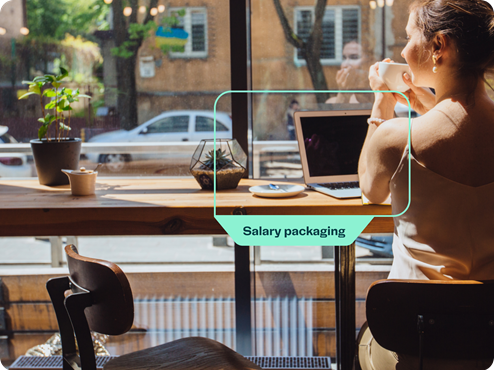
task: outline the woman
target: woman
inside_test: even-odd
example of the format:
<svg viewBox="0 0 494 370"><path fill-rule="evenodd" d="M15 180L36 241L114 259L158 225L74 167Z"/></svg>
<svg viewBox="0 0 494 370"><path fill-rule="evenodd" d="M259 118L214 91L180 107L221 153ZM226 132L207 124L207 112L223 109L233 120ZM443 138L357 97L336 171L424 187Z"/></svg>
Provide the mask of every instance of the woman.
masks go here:
<svg viewBox="0 0 494 370"><path fill-rule="evenodd" d="M404 75L404 80L410 88L408 95L412 108L423 116L412 120L410 146L407 142L409 127L408 119L392 119L395 102L406 102L399 94L376 93L369 129L359 163L360 185L365 195L373 202L383 202L391 192L393 214L401 214L408 206L408 154L411 154L411 203L405 213L394 218L395 230L393 245L394 259L389 278L410 279L494 279L494 102L488 97L484 82L485 71L494 66L494 14L491 6L483 0L418 0L411 4L409 21L406 27L408 42L402 53L410 68L412 76ZM368 369L399 369L416 368L416 359L406 358L382 349L364 333L373 353ZM479 361L426 364L425 369L486 369L491 361ZM378 74L378 63L370 67L369 79L372 90L389 90ZM435 96L428 90L417 86L427 86L435 89Z"/></svg>
<svg viewBox="0 0 494 370"><path fill-rule="evenodd" d="M340 68L335 77L339 90L368 90L369 88L367 74L363 68L368 69L368 64L366 56L362 51L362 47L356 40L352 40L344 45L342 52L342 62ZM345 103L357 104L360 103L367 103L372 102L372 96L367 93L345 93L339 92L337 95L326 100L326 104Z"/></svg>

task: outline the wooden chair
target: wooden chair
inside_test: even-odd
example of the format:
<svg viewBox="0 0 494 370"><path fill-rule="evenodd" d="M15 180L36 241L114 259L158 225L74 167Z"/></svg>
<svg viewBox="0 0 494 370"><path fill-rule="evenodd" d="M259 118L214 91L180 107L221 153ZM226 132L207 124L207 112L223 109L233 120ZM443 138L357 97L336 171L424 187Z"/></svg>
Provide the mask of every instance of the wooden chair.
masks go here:
<svg viewBox="0 0 494 370"><path fill-rule="evenodd" d="M411 355L419 358L419 368L422 369L424 358L460 360L494 359L494 281L434 281L412 280L381 280L373 283L369 289L366 302L366 311L368 326L375 340L386 349L401 354Z"/></svg>
<svg viewBox="0 0 494 370"><path fill-rule="evenodd" d="M132 326L134 317L133 298L129 283L125 275L118 266L110 262L80 256L75 246L69 245L65 248L70 276L50 279L47 283L47 288L55 310L61 334L64 370L97 370L90 330L109 335L118 335L126 333ZM225 369L253 370L261 368L234 351L220 343L210 339L197 337L190 337L177 340L161 345L121 356L109 362L104 366L104 370L151 369L197 370L201 369L216 370ZM80 354L77 355L74 333Z"/></svg>

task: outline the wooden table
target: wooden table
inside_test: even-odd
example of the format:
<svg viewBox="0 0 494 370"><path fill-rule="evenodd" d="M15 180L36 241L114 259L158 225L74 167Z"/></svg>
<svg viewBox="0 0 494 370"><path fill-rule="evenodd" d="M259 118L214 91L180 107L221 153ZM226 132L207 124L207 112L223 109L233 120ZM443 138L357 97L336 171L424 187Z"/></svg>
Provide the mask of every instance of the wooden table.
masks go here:
<svg viewBox="0 0 494 370"><path fill-rule="evenodd" d="M117 235L204 235L225 234L224 229L215 221L213 213L213 192L201 190L195 180L188 178L173 179L167 178L98 178L96 195L81 197L71 195L69 186L49 187L39 185L37 180L0 180L0 236ZM243 179L237 189L217 192L217 214L224 215L243 213L254 215L366 215L391 214L390 206L374 205L362 206L360 199L339 200L313 191L306 191L293 198L269 199L253 196L248 190L250 186L270 183L267 181ZM335 248L335 263L337 306L337 354L338 368L350 369L353 360L355 333L355 245ZM251 309L249 248L235 246L235 271L237 350L244 355L251 354ZM393 220L389 218L374 218L364 231L370 233L393 232Z"/></svg>

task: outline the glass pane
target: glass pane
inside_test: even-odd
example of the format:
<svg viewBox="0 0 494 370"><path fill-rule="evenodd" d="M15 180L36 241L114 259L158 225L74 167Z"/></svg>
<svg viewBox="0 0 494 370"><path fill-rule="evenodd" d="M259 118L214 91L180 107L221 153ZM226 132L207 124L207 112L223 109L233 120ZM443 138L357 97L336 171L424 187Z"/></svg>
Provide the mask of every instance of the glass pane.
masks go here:
<svg viewBox="0 0 494 370"><path fill-rule="evenodd" d="M47 123L46 136L53 138L73 137L82 139L80 165L93 170L101 161L105 165L99 169L99 176L191 176L187 170L190 158L201 139L210 139L212 135L186 127L185 122L152 124L162 114L173 114L177 116L194 116L197 111L205 112L204 117L212 117L215 99L221 92L231 89L230 77L229 2L225 0L202 3L198 6L164 3L159 1L156 8L150 8L148 3L140 1L127 4L115 1L89 0L82 7L77 1L65 0L58 3L38 0L12 0L0 10L0 136L8 135L23 144L15 151L0 147L0 153L9 154L0 166L0 178L35 177L37 172L28 141L38 138L42 124L37 119L56 115L49 103L57 96L44 96L40 102L39 95L17 99L28 92L29 85L23 82L48 74L60 75L65 68L69 73L62 81L62 88L91 97L78 97L66 110L57 113L55 120ZM231 116L230 96L225 96L218 102L217 111ZM222 119L222 138L232 138L232 129L228 119ZM57 130L62 121L69 130ZM46 83L41 89L52 89L52 84Z"/></svg>
<svg viewBox="0 0 494 370"><path fill-rule="evenodd" d="M213 132L214 126L214 119L209 117L200 116L196 116L196 131L199 132L205 132L203 131ZM228 131L228 128L217 119L216 122L216 131Z"/></svg>
<svg viewBox="0 0 494 370"><path fill-rule="evenodd" d="M179 132L188 132L189 123L190 119L190 116L185 116L182 115L178 116L172 116L151 124L147 128L147 133L158 133Z"/></svg>
<svg viewBox="0 0 494 370"><path fill-rule="evenodd" d="M254 178L268 178L274 183L283 177L302 184L302 165L294 128L293 113L298 110L359 110L372 108L373 94L358 93L358 90L369 90L368 73L370 65L386 56L398 62L403 62L400 53L405 44L404 37L407 18L407 6L396 2L390 7L371 9L369 2L341 2L337 5L328 3L322 15L322 42L318 61L310 52L309 44L316 17L315 5L307 3L293 3L281 0L278 7L268 2L256 2L252 9L252 78L254 90L292 90L292 93L257 93L252 96L253 151L252 156ZM328 246L311 247L295 246L273 247L263 246L258 249L255 259L260 281L256 287L256 349L259 355L314 356L334 355L335 322L326 313L334 311L333 248ZM363 235L357 241L357 329L365 320L365 292L370 283L388 274L392 256L391 243L392 235ZM327 169L332 166L327 161L335 147L330 143L322 146L324 154L315 160ZM312 90L340 90L341 93L313 93ZM279 273L278 280L270 280L271 268ZM306 43L303 48L295 46L300 39ZM286 16L286 25L279 14ZM344 90L357 90L350 94Z"/></svg>

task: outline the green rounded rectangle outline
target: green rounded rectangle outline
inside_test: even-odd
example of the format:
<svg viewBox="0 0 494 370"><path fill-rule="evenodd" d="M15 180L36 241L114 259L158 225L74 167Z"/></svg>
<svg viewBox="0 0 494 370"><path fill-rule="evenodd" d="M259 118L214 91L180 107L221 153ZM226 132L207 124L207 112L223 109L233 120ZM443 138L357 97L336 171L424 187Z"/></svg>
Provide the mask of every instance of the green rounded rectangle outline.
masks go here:
<svg viewBox="0 0 494 370"><path fill-rule="evenodd" d="M370 90L347 90L343 91L333 90L230 90L222 93L216 98L214 105L214 179L213 183L214 199L214 217L238 245L295 246L319 246L350 245L375 217L395 217L400 216L408 210L411 202L411 155L408 153L408 203L406 207L400 214L394 215L268 215L244 215L240 218L235 215L217 215L216 210L216 113L218 100L224 95L232 93L274 93L278 94L325 93L399 93L408 101L408 138L407 143L410 148L411 128L411 107L408 99L402 92L391 90L374 91ZM342 237L340 230L344 230Z"/></svg>

